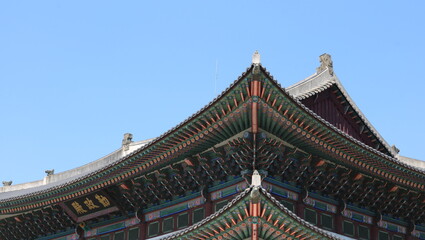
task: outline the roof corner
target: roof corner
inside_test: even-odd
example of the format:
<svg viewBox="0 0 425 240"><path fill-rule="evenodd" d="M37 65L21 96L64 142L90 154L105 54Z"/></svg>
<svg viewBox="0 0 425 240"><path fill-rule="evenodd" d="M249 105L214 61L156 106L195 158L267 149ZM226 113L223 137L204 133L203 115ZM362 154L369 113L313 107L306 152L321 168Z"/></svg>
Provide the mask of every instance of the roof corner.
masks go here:
<svg viewBox="0 0 425 240"><path fill-rule="evenodd" d="M332 58L330 54L325 53L319 56L320 65L321 64L316 70L318 74L328 69L331 76L335 75L334 74L333 67L333 63Z"/></svg>

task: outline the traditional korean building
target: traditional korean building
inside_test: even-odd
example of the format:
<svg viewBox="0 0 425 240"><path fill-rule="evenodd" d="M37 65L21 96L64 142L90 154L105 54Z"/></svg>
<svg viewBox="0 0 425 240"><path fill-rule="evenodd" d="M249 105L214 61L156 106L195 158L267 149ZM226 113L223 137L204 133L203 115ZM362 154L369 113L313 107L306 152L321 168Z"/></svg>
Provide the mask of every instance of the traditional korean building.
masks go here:
<svg viewBox="0 0 425 240"><path fill-rule="evenodd" d="M0 240L54 239L59 240L83 239L94 240L179 239L254 239L377 239L382 240L425 239L425 164L421 161L399 156L397 148L391 147L369 122L348 94L334 72L331 57L327 54L320 55L320 64L315 74L287 88L282 87L260 63L260 56L256 51L251 65L232 85L206 106L172 129L155 139L133 142L131 134L125 134L121 148L105 157L81 167L57 174L52 171L41 181L15 185L5 181L0 189Z"/></svg>

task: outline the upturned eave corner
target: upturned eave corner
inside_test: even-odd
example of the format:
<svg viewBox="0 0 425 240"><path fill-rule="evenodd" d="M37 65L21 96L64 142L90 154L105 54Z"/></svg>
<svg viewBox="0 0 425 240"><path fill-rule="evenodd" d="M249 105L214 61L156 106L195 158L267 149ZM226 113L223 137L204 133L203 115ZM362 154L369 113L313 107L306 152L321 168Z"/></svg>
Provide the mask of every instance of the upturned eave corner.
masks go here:
<svg viewBox="0 0 425 240"><path fill-rule="evenodd" d="M397 234L409 237L418 236L417 229L425 234L425 228L421 229L425 218L424 207L425 171L409 167L365 144L323 118L281 86L261 64L261 55L255 51L250 67L224 91L203 108L159 137L136 149L131 134L125 134L121 149L126 149L127 155L95 170L49 188L31 189L24 194L4 195L0 199L0 238L10 239L57 239L67 235L67 239L78 237L97 238L110 233L110 237L121 231L126 237L132 229L138 229L142 239L153 238L178 239L230 239L238 234L238 239L269 239L276 240L285 238L310 240L317 239L340 239L339 235L324 231L300 218L308 208L317 212L316 217L325 212L336 222L357 221L342 210L358 211L365 221L361 223L376 230L383 217L398 224L401 230ZM321 64L314 77L327 77L321 83L331 79L337 80L330 55L320 56ZM169 230L163 230L166 219L174 219ZM178 226L179 216L188 216L184 226ZM330 228L341 234L345 233L334 224ZM150 233L151 226L158 226L157 232ZM198 220L194 220L195 212L199 210ZM319 221L316 226L327 228ZM332 90L337 90L333 81ZM382 231L390 230L380 226Z"/></svg>

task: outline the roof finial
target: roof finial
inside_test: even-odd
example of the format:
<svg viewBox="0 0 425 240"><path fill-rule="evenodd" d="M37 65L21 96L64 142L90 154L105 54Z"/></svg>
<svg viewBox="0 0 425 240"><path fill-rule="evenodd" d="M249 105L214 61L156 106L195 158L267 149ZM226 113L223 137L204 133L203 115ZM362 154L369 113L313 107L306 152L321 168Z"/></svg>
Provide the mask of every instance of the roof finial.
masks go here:
<svg viewBox="0 0 425 240"><path fill-rule="evenodd" d="M261 176L257 170L254 170L252 177L251 185L255 187L261 186L261 182L262 182Z"/></svg>
<svg viewBox="0 0 425 240"><path fill-rule="evenodd" d="M126 133L125 132L124 137L122 141L122 147L125 151L128 150L129 150L130 143L132 142L133 135L130 133Z"/></svg>
<svg viewBox="0 0 425 240"><path fill-rule="evenodd" d="M331 76L333 76L334 72L333 71L333 62L330 54L325 53L321 55L320 55L319 59L321 64L317 69L317 73L320 73L328 69Z"/></svg>
<svg viewBox="0 0 425 240"><path fill-rule="evenodd" d="M50 169L52 170L45 170L45 173L48 175L46 176L50 176L54 174L54 169Z"/></svg>
<svg viewBox="0 0 425 240"><path fill-rule="evenodd" d="M2 182L3 186L11 186L12 185L12 181L4 181Z"/></svg>
<svg viewBox="0 0 425 240"><path fill-rule="evenodd" d="M253 55L252 58L252 64L257 65L261 64L260 63L260 55L257 50L256 50Z"/></svg>
<svg viewBox="0 0 425 240"><path fill-rule="evenodd" d="M391 148L397 155L400 151L396 146L397 145L392 145Z"/></svg>

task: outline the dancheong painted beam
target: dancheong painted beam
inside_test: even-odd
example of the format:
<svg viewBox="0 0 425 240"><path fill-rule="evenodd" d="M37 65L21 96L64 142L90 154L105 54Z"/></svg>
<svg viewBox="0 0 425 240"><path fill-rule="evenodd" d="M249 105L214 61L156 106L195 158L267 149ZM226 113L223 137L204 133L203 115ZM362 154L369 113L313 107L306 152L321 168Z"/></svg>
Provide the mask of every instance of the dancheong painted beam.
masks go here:
<svg viewBox="0 0 425 240"><path fill-rule="evenodd" d="M390 146L371 124L350 97L335 74L331 57L327 53L319 57L321 62L315 74L287 88L283 88L260 63L260 55L256 52L250 67L219 96L199 111L172 129L155 139L132 143L132 134L126 134L121 148L109 155L88 165L62 173L52 172L41 181L20 185L12 185L7 182L0 189L0 240L31 239L54 239L58 240L85 239L91 240L182 239L425 239L425 174L423 162L399 156L397 148ZM253 175L260 178L251 185Z"/></svg>

